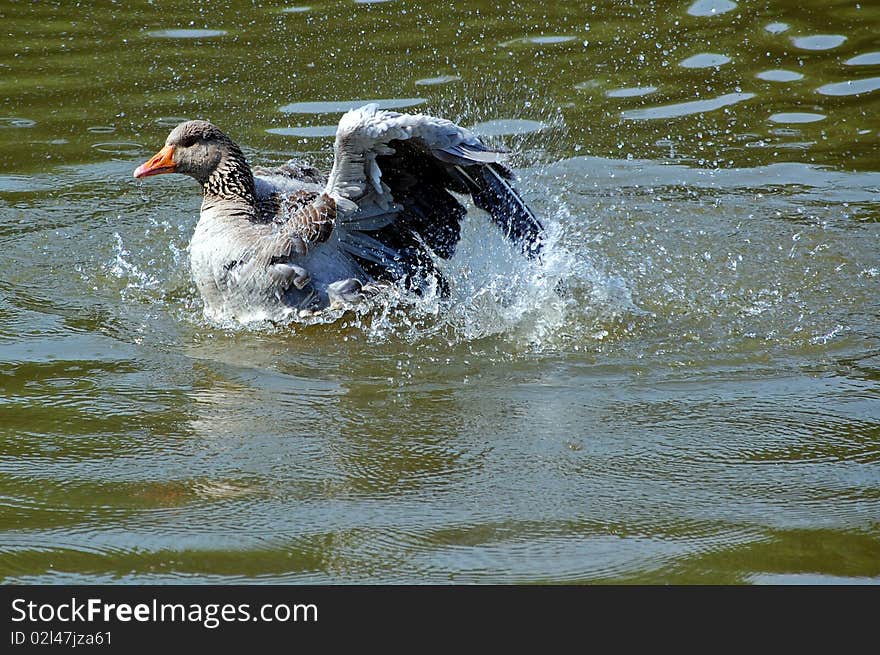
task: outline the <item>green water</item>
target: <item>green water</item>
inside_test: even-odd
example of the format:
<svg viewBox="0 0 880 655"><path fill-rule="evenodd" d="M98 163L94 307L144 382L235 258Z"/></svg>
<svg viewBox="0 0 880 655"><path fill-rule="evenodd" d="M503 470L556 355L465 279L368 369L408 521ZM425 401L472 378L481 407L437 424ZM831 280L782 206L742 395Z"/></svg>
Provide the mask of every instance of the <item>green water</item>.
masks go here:
<svg viewBox="0 0 880 655"><path fill-rule="evenodd" d="M536 582L688 583L877 582L880 578L880 40L880 8L869 2L657 2L517 3L315 2L296 8L282 3L0 2L0 485L0 577L6 582ZM134 182L130 172L160 147L171 127L184 118L210 118L241 143L253 163L272 164L296 155L327 167L339 112L366 100L451 118L514 150L523 195L550 227L553 243L541 265L520 261L477 211L467 221L458 255L446 268L453 289L448 307L415 300L327 325L231 329L207 324L187 269L187 244L199 211L197 187L179 175Z"/></svg>

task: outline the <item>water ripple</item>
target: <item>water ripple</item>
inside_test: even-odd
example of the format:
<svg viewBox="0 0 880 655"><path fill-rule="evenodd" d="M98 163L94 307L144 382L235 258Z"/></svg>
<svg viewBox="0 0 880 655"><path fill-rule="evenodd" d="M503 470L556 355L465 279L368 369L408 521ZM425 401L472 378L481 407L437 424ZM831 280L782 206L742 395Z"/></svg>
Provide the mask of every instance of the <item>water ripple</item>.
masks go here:
<svg viewBox="0 0 880 655"><path fill-rule="evenodd" d="M845 61L844 64L851 66L857 66L880 65L880 52L872 52L868 53L865 53L861 55L855 56Z"/></svg>
<svg viewBox="0 0 880 655"><path fill-rule="evenodd" d="M149 36L156 38L183 39L195 39L212 38L226 35L228 33L224 30L208 29L191 29L175 28L173 29L165 29L148 32Z"/></svg>
<svg viewBox="0 0 880 655"><path fill-rule="evenodd" d="M33 127L38 123L31 119L16 117L0 117L0 128L28 128Z"/></svg>
<svg viewBox="0 0 880 655"><path fill-rule="evenodd" d="M825 119L827 117L822 114L803 112L790 112L788 113L777 113L770 116L769 121L776 123L808 123L817 122Z"/></svg>
<svg viewBox="0 0 880 655"><path fill-rule="evenodd" d="M680 62L679 65L684 68L693 68L693 69L713 67L717 69L721 66L730 62L731 58L723 54L709 53L702 53L690 57Z"/></svg>
<svg viewBox="0 0 880 655"><path fill-rule="evenodd" d="M377 104L380 109L401 109L421 105L427 101L422 98L389 98L384 99L375 99L340 101L316 101L291 103L280 107L279 111L283 113L308 114L335 113L342 113L369 104Z"/></svg>
<svg viewBox="0 0 880 655"><path fill-rule="evenodd" d="M615 98L632 97L639 97L651 94L657 91L657 87L648 85L646 86L629 87L607 90L605 96Z"/></svg>
<svg viewBox="0 0 880 655"><path fill-rule="evenodd" d="M795 47L806 50L822 51L833 49L843 44L848 38L842 35L810 35L812 36L792 37L791 40Z"/></svg>
<svg viewBox="0 0 880 655"><path fill-rule="evenodd" d="M413 83L417 86L433 86L446 84L462 80L461 77L457 75L440 75L442 76L418 79Z"/></svg>
<svg viewBox="0 0 880 655"><path fill-rule="evenodd" d="M756 72L756 77L765 81L784 82L791 82L803 79L804 75L798 72L778 69Z"/></svg>
<svg viewBox="0 0 880 655"><path fill-rule="evenodd" d="M723 14L733 10L737 7L737 3L730 0L697 0L688 8L687 13L693 16L702 17L709 17Z"/></svg>
<svg viewBox="0 0 880 655"><path fill-rule="evenodd" d="M324 138L336 136L337 125L322 125L320 126L295 126L279 128L269 128L265 131L270 134L308 138Z"/></svg>
<svg viewBox="0 0 880 655"><path fill-rule="evenodd" d="M790 27L787 23L781 22L774 22L764 26L766 31L772 34L780 34L786 32Z"/></svg>
<svg viewBox="0 0 880 655"><path fill-rule="evenodd" d="M710 112L748 100L755 97L755 93L730 93L718 97L674 104L623 111L621 115L624 119L635 120L652 120L672 118Z"/></svg>
<svg viewBox="0 0 880 655"><path fill-rule="evenodd" d="M96 143L92 145L93 149L103 152L117 155L132 156L143 154L146 150L142 144L124 141L116 141L112 142L106 142Z"/></svg>
<svg viewBox="0 0 880 655"><path fill-rule="evenodd" d="M543 35L541 36L522 37L503 42L498 44L499 47L510 47L518 45L554 45L574 41L577 37L569 35Z"/></svg>
<svg viewBox="0 0 880 655"><path fill-rule="evenodd" d="M830 96L844 96L859 95L872 92L880 89L880 77L874 77L835 83L829 83L818 88L817 92L823 95Z"/></svg>

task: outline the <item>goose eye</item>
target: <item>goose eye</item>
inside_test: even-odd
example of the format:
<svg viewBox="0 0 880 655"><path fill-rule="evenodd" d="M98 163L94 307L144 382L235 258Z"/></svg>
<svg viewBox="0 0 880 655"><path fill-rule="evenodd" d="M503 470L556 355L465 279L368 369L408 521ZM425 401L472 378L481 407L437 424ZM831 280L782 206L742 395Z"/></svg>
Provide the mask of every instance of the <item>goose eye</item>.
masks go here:
<svg viewBox="0 0 880 655"><path fill-rule="evenodd" d="M198 137L194 135L188 135L181 140L180 145L182 147L187 148L192 146L198 141Z"/></svg>

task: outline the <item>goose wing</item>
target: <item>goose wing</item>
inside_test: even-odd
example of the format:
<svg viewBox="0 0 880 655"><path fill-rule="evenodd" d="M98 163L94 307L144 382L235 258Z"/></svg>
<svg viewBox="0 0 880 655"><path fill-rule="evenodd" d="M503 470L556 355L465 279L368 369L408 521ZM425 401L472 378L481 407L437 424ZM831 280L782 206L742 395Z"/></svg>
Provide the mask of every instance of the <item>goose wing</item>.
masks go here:
<svg viewBox="0 0 880 655"><path fill-rule="evenodd" d="M421 261L424 257L417 246L426 246L438 256L447 258L452 255L460 236L460 222L467 211L450 191L471 195L477 206L487 211L509 239L519 244L527 255L536 255L540 250L543 227L510 183L514 174L503 164L508 154L487 147L476 135L448 120L420 114L412 115L380 110L373 104L348 112L340 121L335 140L335 160L324 192L337 203L337 221L342 233L339 243L357 258L370 257L383 266L389 255L407 253Z"/></svg>
<svg viewBox="0 0 880 655"><path fill-rule="evenodd" d="M474 134L450 121L426 115L412 115L380 110L374 103L346 113L339 122L335 140L334 163L324 186L286 195L278 209L285 218L274 239L271 262L286 260L308 269L310 276L329 280L340 276L326 274L330 267L351 278L403 280L415 288L431 275L443 284L434 266L435 257L450 258L460 238L460 222L467 211L453 193L470 194L477 206L487 211L509 239L519 244L526 255L533 256L540 252L543 227L512 186L513 173L503 164L507 154L487 147Z"/></svg>

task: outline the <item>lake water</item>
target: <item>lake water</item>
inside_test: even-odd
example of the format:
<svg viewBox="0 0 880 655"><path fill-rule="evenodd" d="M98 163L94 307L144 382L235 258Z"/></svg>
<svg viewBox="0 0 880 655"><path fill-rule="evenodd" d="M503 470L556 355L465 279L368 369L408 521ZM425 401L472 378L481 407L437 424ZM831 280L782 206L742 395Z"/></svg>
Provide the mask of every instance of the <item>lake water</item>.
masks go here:
<svg viewBox="0 0 880 655"><path fill-rule="evenodd" d="M583 3L241 2L24 3L2 0L0 9L0 410L0 577L5 582L460 582L761 583L880 582L880 6L870 2L599 1ZM193 180L173 175L135 182L131 171L160 147L171 127L184 118L210 118L243 145L252 163L274 164L295 156L329 166L334 125L343 110L368 100L451 118L514 150L523 195L549 226L553 242L540 265L522 261L476 210L467 221L457 257L446 267L453 290L448 304L416 299L323 325L237 328L207 324L188 271L187 246L201 202Z"/></svg>

